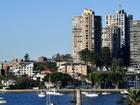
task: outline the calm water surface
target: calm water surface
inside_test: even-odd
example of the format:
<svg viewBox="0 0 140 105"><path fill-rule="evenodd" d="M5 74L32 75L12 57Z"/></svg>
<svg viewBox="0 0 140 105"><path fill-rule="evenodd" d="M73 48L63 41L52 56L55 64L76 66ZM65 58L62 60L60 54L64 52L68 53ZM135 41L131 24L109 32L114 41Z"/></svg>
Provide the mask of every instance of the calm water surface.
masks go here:
<svg viewBox="0 0 140 105"><path fill-rule="evenodd" d="M3 93L5 94L0 94L0 97L4 97L7 101L7 103L2 105L47 105L46 102L47 98L41 98L37 96L37 93ZM109 95L99 95L98 97L94 98L88 98L84 96L82 96L82 105L125 105L123 104L118 104L117 102L121 97L122 96L118 93L113 93ZM57 105L73 105L73 104L69 102L72 101L73 95L74 94L69 93L65 93L65 95L61 96L52 96L51 99L53 102L54 100Z"/></svg>

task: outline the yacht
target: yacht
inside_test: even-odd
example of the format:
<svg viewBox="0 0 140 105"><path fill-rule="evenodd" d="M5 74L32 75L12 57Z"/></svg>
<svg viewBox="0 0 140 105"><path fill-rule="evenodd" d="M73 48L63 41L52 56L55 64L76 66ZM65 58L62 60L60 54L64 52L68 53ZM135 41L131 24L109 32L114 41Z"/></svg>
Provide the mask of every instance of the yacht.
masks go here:
<svg viewBox="0 0 140 105"><path fill-rule="evenodd" d="M46 92L47 95L55 95L60 96L64 94L56 92L55 87L54 89L47 91Z"/></svg>
<svg viewBox="0 0 140 105"><path fill-rule="evenodd" d="M45 97L45 95L46 97L45 92L40 92L39 94L38 92L38 97Z"/></svg>

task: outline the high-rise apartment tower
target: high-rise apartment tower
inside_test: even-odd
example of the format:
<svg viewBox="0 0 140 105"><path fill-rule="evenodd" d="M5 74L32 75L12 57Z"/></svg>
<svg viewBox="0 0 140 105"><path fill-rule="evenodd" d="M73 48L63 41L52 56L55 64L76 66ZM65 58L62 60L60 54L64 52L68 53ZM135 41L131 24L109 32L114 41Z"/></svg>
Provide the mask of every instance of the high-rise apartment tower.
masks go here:
<svg viewBox="0 0 140 105"><path fill-rule="evenodd" d="M73 58L74 62L79 62L79 57L78 52L85 49L97 51L99 51L101 46L101 26L102 28L101 22L101 18L100 16L96 16L94 12L90 9L85 9L82 14L81 16L74 16L72 20L72 26L73 42Z"/></svg>

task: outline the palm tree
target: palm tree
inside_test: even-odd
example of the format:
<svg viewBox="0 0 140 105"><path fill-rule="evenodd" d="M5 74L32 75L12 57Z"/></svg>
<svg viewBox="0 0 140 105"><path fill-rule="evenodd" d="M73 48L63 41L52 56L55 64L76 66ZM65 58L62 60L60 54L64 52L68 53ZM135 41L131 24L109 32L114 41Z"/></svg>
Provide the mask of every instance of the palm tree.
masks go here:
<svg viewBox="0 0 140 105"><path fill-rule="evenodd" d="M127 92L127 94L126 101L128 105L140 105L140 90L138 89L129 89Z"/></svg>

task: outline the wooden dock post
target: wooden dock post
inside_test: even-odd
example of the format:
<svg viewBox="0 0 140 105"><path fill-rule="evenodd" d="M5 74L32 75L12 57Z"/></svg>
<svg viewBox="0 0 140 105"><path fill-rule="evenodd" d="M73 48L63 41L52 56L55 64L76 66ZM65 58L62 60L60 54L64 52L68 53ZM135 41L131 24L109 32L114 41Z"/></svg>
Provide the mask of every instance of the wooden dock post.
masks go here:
<svg viewBox="0 0 140 105"><path fill-rule="evenodd" d="M77 90L77 94L76 101L76 105L81 105L81 91L79 90Z"/></svg>

